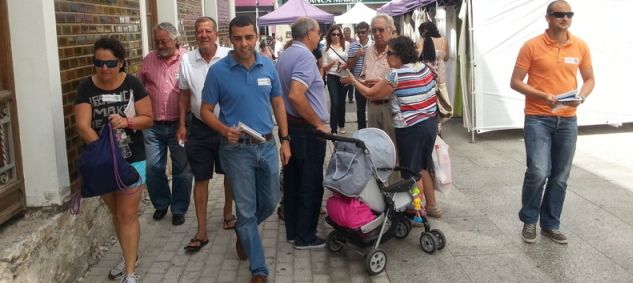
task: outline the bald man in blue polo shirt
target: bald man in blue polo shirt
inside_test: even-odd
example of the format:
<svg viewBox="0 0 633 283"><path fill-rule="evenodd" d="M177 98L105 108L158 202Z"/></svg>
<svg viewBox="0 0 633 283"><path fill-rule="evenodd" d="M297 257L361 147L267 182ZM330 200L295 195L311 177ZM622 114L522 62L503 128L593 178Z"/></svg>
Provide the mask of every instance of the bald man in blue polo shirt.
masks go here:
<svg viewBox="0 0 633 283"><path fill-rule="evenodd" d="M280 153L281 163L285 165L290 158L290 150L285 109L278 75L271 60L256 53L254 48L258 41L258 36L253 22L248 17L238 16L229 23L229 36L235 50L211 67L207 75L202 95L201 115L204 122L224 136L220 146L220 161L231 185L237 213L237 224L235 229L238 237L237 250L241 260L249 258L252 277L251 282L265 282L269 272L266 265L263 246L257 226L273 213L279 201L279 177L280 169L276 143L272 136L274 125L271 110L274 114L278 125L281 144ZM237 126L240 122L261 135L261 139L256 139ZM212 113L216 104L221 105L219 119Z"/></svg>

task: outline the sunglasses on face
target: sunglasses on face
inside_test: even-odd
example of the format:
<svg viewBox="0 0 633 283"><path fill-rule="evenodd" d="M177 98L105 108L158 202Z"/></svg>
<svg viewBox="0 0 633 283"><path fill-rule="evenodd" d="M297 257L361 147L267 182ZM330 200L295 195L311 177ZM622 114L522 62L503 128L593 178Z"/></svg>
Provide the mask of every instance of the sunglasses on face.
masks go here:
<svg viewBox="0 0 633 283"><path fill-rule="evenodd" d="M574 16L574 12L553 12L550 14L549 15L556 18L564 18L566 16L570 19Z"/></svg>
<svg viewBox="0 0 633 283"><path fill-rule="evenodd" d="M114 68L118 66L119 60L101 60L95 59L94 62L93 61L95 67L100 68L104 66L104 65L108 67L106 68Z"/></svg>
<svg viewBox="0 0 633 283"><path fill-rule="evenodd" d="M340 37L340 33L332 33L331 36Z"/></svg>
<svg viewBox="0 0 633 283"><path fill-rule="evenodd" d="M373 34L379 33L383 33L385 30L385 28L372 28L372 30L371 30Z"/></svg>
<svg viewBox="0 0 633 283"><path fill-rule="evenodd" d="M356 32L360 35L364 35L367 34L368 31L366 30L362 30L364 31L360 31Z"/></svg>

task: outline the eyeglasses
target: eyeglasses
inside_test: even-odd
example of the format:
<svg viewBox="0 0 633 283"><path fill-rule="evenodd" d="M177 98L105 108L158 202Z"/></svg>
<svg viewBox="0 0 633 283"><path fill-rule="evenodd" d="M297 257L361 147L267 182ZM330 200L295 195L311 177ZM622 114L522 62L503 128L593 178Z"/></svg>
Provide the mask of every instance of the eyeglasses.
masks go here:
<svg viewBox="0 0 633 283"><path fill-rule="evenodd" d="M340 37L340 33L332 33L331 36L333 36Z"/></svg>
<svg viewBox="0 0 633 283"><path fill-rule="evenodd" d="M95 59L93 62L95 67L100 68L104 66L104 65L108 67L106 68L114 68L118 66L119 60L101 60Z"/></svg>
<svg viewBox="0 0 633 283"><path fill-rule="evenodd" d="M574 16L574 12L553 12L549 14L549 15L556 18L564 18L566 16L570 19Z"/></svg>
<svg viewBox="0 0 633 283"><path fill-rule="evenodd" d="M385 28L372 28L372 30L371 30L373 34L379 33L383 33L385 30Z"/></svg>
<svg viewBox="0 0 633 283"><path fill-rule="evenodd" d="M386 52L387 56L397 56L397 53L390 51L392 50L387 50Z"/></svg>

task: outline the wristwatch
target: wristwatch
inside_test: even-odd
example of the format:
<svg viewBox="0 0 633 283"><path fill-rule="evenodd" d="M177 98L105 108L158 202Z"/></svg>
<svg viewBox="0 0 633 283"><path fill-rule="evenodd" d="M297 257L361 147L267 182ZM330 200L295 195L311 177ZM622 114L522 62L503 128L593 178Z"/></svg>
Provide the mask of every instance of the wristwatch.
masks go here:
<svg viewBox="0 0 633 283"><path fill-rule="evenodd" d="M290 142L291 138L290 140L290 136L281 136L279 137L280 141L281 142L285 140L289 142Z"/></svg>

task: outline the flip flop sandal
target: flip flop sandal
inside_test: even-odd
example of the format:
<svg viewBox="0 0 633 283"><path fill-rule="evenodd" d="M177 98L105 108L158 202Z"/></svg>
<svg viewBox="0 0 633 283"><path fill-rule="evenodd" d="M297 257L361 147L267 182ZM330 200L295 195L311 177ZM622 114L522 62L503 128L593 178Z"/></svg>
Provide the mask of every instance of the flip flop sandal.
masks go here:
<svg viewBox="0 0 633 283"><path fill-rule="evenodd" d="M202 240L194 238L192 238L187 246L184 247L185 250L189 252L197 252L203 247L209 243L209 240ZM196 244L194 243L198 243L198 245L193 245L191 244Z"/></svg>
<svg viewBox="0 0 633 283"><path fill-rule="evenodd" d="M225 219L224 222L223 229L228 230L234 229L236 224L236 218L233 214L231 219Z"/></svg>

